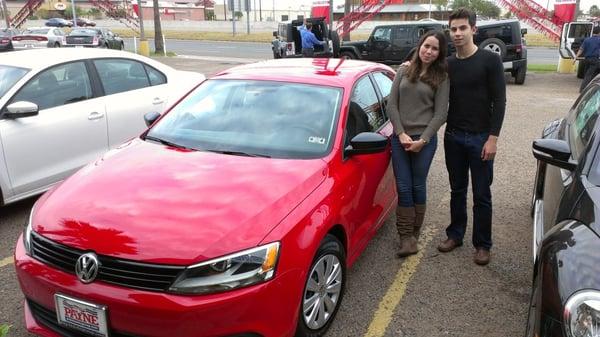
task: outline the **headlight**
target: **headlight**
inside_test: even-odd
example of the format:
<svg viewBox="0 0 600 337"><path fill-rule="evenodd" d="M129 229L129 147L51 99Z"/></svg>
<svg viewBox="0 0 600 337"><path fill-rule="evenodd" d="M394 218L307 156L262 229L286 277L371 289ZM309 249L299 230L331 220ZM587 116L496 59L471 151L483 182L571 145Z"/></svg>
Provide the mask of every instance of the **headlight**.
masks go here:
<svg viewBox="0 0 600 337"><path fill-rule="evenodd" d="M27 255L32 256L31 247L31 243L32 223L32 218L35 207L32 207L31 211L29 216L28 223L23 233L23 242L25 250Z"/></svg>
<svg viewBox="0 0 600 337"><path fill-rule="evenodd" d="M269 280L274 276L279 254L280 243L275 242L220 258L212 260L188 267L184 271L175 281L169 290L172 292L188 294L201 294L225 291L251 285Z"/></svg>
<svg viewBox="0 0 600 337"><path fill-rule="evenodd" d="M564 318L566 334L567 336L576 337L600 337L600 292L596 291L586 290L574 294L567 302L564 309Z"/></svg>

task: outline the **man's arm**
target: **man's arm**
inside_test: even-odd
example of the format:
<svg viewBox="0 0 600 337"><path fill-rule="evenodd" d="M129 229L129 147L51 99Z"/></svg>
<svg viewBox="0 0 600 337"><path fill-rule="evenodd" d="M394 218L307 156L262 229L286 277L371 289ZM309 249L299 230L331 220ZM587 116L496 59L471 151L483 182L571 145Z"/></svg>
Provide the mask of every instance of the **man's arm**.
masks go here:
<svg viewBox="0 0 600 337"><path fill-rule="evenodd" d="M499 57L494 57L495 62L490 64L488 80L488 87L490 91L492 99L492 111L490 123L490 134L482 150L481 158L485 161L488 160L493 160L497 151L497 140L502 126L505 113L506 101L506 87L504 77L504 70L502 62Z"/></svg>

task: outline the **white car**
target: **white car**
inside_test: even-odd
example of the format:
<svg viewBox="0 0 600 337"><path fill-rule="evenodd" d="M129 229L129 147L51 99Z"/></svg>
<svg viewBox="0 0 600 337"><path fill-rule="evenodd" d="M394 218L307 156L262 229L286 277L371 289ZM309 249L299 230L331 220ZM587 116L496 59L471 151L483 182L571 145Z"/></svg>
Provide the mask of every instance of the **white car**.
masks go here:
<svg viewBox="0 0 600 337"><path fill-rule="evenodd" d="M144 114L152 112L161 113L206 78L202 74L177 70L148 58L131 53L104 49L64 49L31 50L4 54L0 59L0 206L43 192L62 180L84 165L98 158L101 154L138 135L146 129Z"/></svg>
<svg viewBox="0 0 600 337"><path fill-rule="evenodd" d="M23 33L12 38L12 42L14 50L48 48L58 48L64 45L65 43L66 34L60 28L52 27L32 27L26 29Z"/></svg>

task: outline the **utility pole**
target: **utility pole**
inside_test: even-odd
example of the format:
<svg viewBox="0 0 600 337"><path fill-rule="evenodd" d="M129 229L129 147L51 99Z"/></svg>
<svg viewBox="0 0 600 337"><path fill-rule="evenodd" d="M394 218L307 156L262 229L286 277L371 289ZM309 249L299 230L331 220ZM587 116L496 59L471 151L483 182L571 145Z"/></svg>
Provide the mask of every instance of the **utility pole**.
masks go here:
<svg viewBox="0 0 600 337"><path fill-rule="evenodd" d="M275 0L273 0L273 4L272 13L274 23L276 21L275 16Z"/></svg>
<svg viewBox="0 0 600 337"><path fill-rule="evenodd" d="M351 23L348 19L348 16L350 12L350 9L352 0L345 0L344 12L343 33L343 41L350 41L350 38L349 31Z"/></svg>
<svg viewBox="0 0 600 337"><path fill-rule="evenodd" d="M235 1L237 0L233 0L231 1L232 5L232 22L233 36L237 35L236 34L236 25L235 20L236 22L235 7Z"/></svg>
<svg viewBox="0 0 600 337"><path fill-rule="evenodd" d="M6 0L0 0L0 1L2 5L2 10L3 14L6 24L6 28L9 28L10 26L9 14L6 3Z"/></svg>
<svg viewBox="0 0 600 337"><path fill-rule="evenodd" d="M71 0L72 6L72 11L73 23L76 28L77 26L76 14L75 5L75 1L73 0ZM4 0L3 0L3 4L4 2Z"/></svg>
<svg viewBox="0 0 600 337"><path fill-rule="evenodd" d="M262 23L262 0L259 0L259 12L260 20Z"/></svg>
<svg viewBox="0 0 600 337"><path fill-rule="evenodd" d="M573 17L573 21L577 21L579 13L580 7L580 0L576 0L575 9L575 11Z"/></svg>
<svg viewBox="0 0 600 337"><path fill-rule="evenodd" d="M330 0L329 3L329 31L333 31L333 0Z"/></svg>
<svg viewBox="0 0 600 337"><path fill-rule="evenodd" d="M245 0L246 13L247 23L247 33L249 36L250 32L250 0Z"/></svg>

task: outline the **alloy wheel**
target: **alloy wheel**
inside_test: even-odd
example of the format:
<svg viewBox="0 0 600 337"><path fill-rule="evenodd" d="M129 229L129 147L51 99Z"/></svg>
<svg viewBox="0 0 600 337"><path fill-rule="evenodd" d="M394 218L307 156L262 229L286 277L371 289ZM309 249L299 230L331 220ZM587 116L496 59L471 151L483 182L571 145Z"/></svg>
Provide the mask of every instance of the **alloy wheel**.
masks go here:
<svg viewBox="0 0 600 337"><path fill-rule="evenodd" d="M343 275L342 266L338 257L332 254L328 254L323 256L313 265L308 278L303 298L303 316L306 326L314 330L319 329L326 325L329 320L335 312L336 307L338 306L342 289Z"/></svg>

